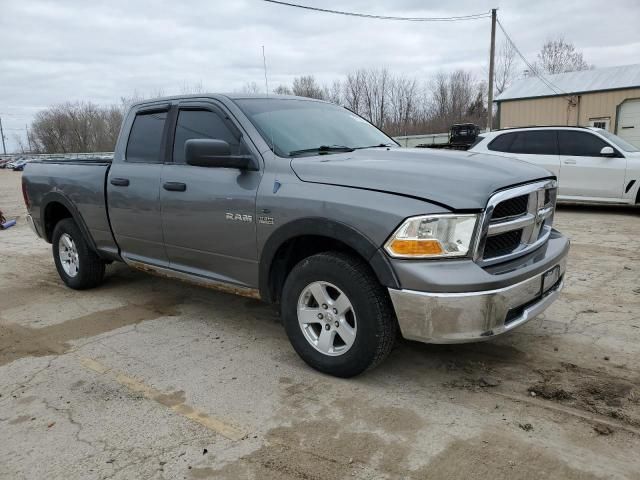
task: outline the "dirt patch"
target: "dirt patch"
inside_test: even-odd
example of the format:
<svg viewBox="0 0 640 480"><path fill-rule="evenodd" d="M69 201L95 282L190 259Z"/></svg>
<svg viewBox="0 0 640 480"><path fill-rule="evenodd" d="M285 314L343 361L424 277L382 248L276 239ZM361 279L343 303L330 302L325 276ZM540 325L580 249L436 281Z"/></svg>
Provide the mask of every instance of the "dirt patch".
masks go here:
<svg viewBox="0 0 640 480"><path fill-rule="evenodd" d="M466 440L456 440L421 469L407 473L407 478L443 480L466 478L489 478L493 480L537 480L545 478L551 478L567 480L595 480L601 477L573 468L558 457L550 455L540 448L524 442L513 436L501 432L497 434L484 435Z"/></svg>
<svg viewBox="0 0 640 480"><path fill-rule="evenodd" d="M257 450L217 470L203 469L191 473L192 478L234 479L238 478L327 480L348 478L353 474L367 473L367 478L377 478L379 474L371 476L372 472L381 472L393 478L403 478L409 466L409 457L418 433L425 425L423 418L411 409L375 404L361 397L337 397L314 412L308 408L310 404L323 404L322 394L327 388L321 383L294 383L282 382L284 395L281 415L288 425L276 427L267 432L264 445ZM309 419L289 423L292 417ZM291 416L293 412L306 412L303 414Z"/></svg>
<svg viewBox="0 0 640 480"><path fill-rule="evenodd" d="M452 381L443 383L445 387L452 388L463 389L473 391L479 391L483 389L497 387L502 383L501 380L495 377L487 377L456 379Z"/></svg>
<svg viewBox="0 0 640 480"><path fill-rule="evenodd" d="M21 415L10 421L9 422L10 425L13 425L23 423L29 421L32 417L28 415Z"/></svg>
<svg viewBox="0 0 640 480"><path fill-rule="evenodd" d="M638 385L624 379L615 377L604 372L582 368L576 365L563 362L559 368L536 371L543 379L527 388L531 395L558 402L593 413L604 415L636 427L640 426L640 389Z"/></svg>
<svg viewBox="0 0 640 480"><path fill-rule="evenodd" d="M71 348L68 342L77 339L96 336L122 327L165 316L171 316L176 314L176 302L172 299L164 298L155 300L142 305L129 305L96 312L53 325L41 328L30 328L15 324L0 325L0 366L21 358L63 354Z"/></svg>

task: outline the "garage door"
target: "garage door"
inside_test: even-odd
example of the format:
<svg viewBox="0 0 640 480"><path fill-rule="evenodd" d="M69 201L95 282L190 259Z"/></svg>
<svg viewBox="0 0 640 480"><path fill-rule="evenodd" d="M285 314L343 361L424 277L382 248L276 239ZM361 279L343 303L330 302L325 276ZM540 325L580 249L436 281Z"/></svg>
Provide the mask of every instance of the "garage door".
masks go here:
<svg viewBox="0 0 640 480"><path fill-rule="evenodd" d="M621 105L618 120L617 135L624 139L628 142L640 148L640 99L625 102Z"/></svg>

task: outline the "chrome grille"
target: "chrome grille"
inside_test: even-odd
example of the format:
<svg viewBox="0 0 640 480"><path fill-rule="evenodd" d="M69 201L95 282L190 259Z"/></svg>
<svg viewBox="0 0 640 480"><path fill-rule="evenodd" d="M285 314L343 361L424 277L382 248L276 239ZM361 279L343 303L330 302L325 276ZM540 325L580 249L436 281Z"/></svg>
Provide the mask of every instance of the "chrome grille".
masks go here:
<svg viewBox="0 0 640 480"><path fill-rule="evenodd" d="M493 212L492 219L494 219L517 216L526 213L528 206L528 195L521 195L521 196L505 200L497 204Z"/></svg>
<svg viewBox="0 0 640 480"><path fill-rule="evenodd" d="M485 259L490 259L510 253L516 249L520 244L522 236L522 230L513 230L493 236L486 242L483 257Z"/></svg>
<svg viewBox="0 0 640 480"><path fill-rule="evenodd" d="M547 239L551 231L557 193L557 184L554 179L513 188L496 193L490 199L484 212L474 258L479 263L486 265L502 262L530 252L544 243Z"/></svg>

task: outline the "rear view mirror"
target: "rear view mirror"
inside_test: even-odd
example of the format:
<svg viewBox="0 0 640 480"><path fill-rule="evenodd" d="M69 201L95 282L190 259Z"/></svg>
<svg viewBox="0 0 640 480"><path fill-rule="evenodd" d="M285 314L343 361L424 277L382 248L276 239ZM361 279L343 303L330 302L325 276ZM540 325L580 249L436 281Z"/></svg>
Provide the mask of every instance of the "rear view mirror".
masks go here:
<svg viewBox="0 0 640 480"><path fill-rule="evenodd" d="M253 170L253 163L251 155L232 155L230 146L226 141L214 139L191 139L186 141L185 146L185 158L188 165L204 167L234 168L239 169L249 169Z"/></svg>
<svg viewBox="0 0 640 480"><path fill-rule="evenodd" d="M616 155L616 153L614 149L610 146L606 146L602 148L600 152L600 156L609 157L615 157Z"/></svg>

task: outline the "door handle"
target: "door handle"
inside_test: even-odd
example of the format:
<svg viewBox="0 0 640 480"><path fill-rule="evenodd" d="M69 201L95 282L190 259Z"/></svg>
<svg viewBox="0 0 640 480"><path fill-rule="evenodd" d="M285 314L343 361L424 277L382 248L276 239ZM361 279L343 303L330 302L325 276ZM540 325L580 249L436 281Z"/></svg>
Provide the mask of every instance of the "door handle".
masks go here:
<svg viewBox="0 0 640 480"><path fill-rule="evenodd" d="M130 182L129 179L123 178L112 178L110 181L111 184L115 186L125 186L123 187L129 186Z"/></svg>
<svg viewBox="0 0 640 480"><path fill-rule="evenodd" d="M163 184L163 188L168 191L177 191L182 192L186 191L186 184L178 182L166 182Z"/></svg>
<svg viewBox="0 0 640 480"><path fill-rule="evenodd" d="M563 163L568 165L572 165L576 164L576 160L569 159L565 159Z"/></svg>

